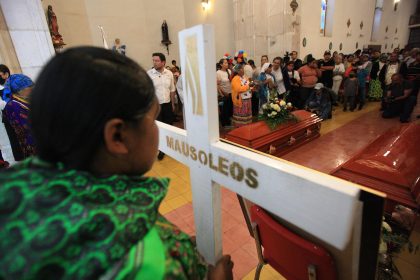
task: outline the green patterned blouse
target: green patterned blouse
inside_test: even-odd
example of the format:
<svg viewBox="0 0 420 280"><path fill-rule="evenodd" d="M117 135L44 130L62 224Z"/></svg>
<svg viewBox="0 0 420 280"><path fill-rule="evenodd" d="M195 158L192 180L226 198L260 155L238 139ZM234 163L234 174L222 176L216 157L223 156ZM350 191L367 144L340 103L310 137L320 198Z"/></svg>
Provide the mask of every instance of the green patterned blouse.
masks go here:
<svg viewBox="0 0 420 280"><path fill-rule="evenodd" d="M207 272L207 267L188 236L182 232L158 213L158 208L167 191L169 180L136 176L115 175L107 177L96 177L87 172L66 169L62 164L53 165L33 157L7 170L0 172L0 279L203 279Z"/></svg>

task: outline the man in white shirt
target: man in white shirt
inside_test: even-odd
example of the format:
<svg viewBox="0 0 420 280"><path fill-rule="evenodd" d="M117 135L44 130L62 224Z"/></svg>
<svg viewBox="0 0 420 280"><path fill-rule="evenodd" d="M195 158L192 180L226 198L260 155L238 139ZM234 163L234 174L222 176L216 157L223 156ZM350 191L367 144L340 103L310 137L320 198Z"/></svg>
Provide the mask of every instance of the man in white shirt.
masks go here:
<svg viewBox="0 0 420 280"><path fill-rule="evenodd" d="M157 119L158 120L167 124L171 124L173 123L175 108L175 95L176 91L173 73L169 70L165 68L166 60L165 55L161 53L153 53L152 57L153 61L153 68L147 71L148 75L152 79L155 89L155 93L158 99L161 109L160 113ZM163 152L159 151L158 159L161 160L164 156Z"/></svg>
<svg viewBox="0 0 420 280"><path fill-rule="evenodd" d="M284 96L283 95L286 91L285 82L284 84L284 79L281 66L282 60L280 57L277 57L273 59L273 63L272 64L273 66L271 74L274 76L277 89L277 92L280 97Z"/></svg>

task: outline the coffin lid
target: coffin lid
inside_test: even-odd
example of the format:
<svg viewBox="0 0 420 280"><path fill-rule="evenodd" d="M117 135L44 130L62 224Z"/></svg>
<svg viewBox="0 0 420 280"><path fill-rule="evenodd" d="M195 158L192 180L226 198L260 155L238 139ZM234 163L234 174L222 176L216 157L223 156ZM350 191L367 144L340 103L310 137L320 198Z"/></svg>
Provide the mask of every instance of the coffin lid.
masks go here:
<svg viewBox="0 0 420 280"><path fill-rule="evenodd" d="M395 127L389 130L379 137L367 147L342 166L342 168L348 170L371 177L379 179L383 181L408 188L414 190L420 183L420 123L412 123Z"/></svg>

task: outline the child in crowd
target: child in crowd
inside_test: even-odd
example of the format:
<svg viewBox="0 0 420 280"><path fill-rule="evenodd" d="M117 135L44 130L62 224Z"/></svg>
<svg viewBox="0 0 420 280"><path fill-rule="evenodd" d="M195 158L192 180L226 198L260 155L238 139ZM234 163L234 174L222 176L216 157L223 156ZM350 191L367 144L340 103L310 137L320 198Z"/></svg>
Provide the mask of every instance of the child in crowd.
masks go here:
<svg viewBox="0 0 420 280"><path fill-rule="evenodd" d="M357 94L358 90L358 78L357 80L356 75L353 71L349 73L349 78L346 79L344 83L344 106L343 111L347 111L348 105L349 105L351 111L353 112L355 107L355 98Z"/></svg>

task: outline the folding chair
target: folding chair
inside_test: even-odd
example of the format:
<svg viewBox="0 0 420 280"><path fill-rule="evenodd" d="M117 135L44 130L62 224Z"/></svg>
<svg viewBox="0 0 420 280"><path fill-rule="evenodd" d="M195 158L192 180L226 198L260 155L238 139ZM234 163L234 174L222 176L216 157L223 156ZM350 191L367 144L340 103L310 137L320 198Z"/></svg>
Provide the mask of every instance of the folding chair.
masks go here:
<svg viewBox="0 0 420 280"><path fill-rule="evenodd" d="M265 264L269 264L284 277L291 280L300 280L307 279L312 280L316 279L325 280L330 280L337 279L337 273L333 259L325 249L301 237L287 229L260 207L256 205L251 206L251 209L246 207L250 205L248 201L238 196L248 227L252 230L251 234L255 239L259 262L255 274L255 280L259 279L262 268ZM247 217L248 213L251 215Z"/></svg>

